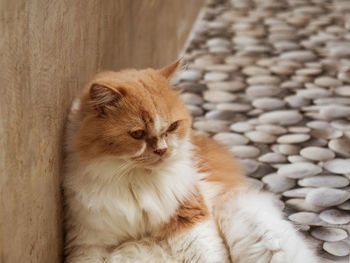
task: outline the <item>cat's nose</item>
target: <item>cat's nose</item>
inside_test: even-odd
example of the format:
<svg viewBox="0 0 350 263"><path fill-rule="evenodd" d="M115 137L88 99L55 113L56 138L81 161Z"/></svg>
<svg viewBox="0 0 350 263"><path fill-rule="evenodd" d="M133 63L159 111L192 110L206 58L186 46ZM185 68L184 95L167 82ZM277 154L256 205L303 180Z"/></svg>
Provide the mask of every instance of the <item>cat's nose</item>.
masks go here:
<svg viewBox="0 0 350 263"><path fill-rule="evenodd" d="M154 150L154 153L160 156L164 155L166 153L167 149L168 148L160 148L162 149L158 149Z"/></svg>

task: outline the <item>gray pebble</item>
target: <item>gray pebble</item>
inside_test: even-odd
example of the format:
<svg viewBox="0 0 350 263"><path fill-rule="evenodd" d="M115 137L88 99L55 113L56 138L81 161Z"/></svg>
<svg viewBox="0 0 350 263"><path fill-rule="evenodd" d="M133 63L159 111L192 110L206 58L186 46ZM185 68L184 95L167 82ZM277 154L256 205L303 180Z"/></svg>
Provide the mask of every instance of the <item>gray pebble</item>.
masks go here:
<svg viewBox="0 0 350 263"><path fill-rule="evenodd" d="M285 144L281 144L278 146L278 150L281 154L290 155L294 155L299 153L300 149L300 147L296 145Z"/></svg>
<svg viewBox="0 0 350 263"><path fill-rule="evenodd" d="M318 68L302 68L304 69L300 69L296 71L296 74L301 75L312 76L320 74L322 71L322 69Z"/></svg>
<svg viewBox="0 0 350 263"><path fill-rule="evenodd" d="M296 223L301 224L309 225L322 224L323 222L320 218L318 214L313 212L299 212L292 214L287 218L290 220Z"/></svg>
<svg viewBox="0 0 350 263"><path fill-rule="evenodd" d="M322 207L316 206L306 202L305 199L299 198L293 198L291 199L290 199L285 202L287 206L288 206L298 211L306 211L318 213L324 209L324 207Z"/></svg>
<svg viewBox="0 0 350 263"><path fill-rule="evenodd" d="M227 73L223 72L209 72L204 75L204 80L207 82L213 82L226 81L224 80L228 79L229 75Z"/></svg>
<svg viewBox="0 0 350 263"><path fill-rule="evenodd" d="M284 65L278 65L270 67L271 72L278 75L289 75L293 73L294 71L294 69L288 66Z"/></svg>
<svg viewBox="0 0 350 263"><path fill-rule="evenodd" d="M212 137L214 139L225 145L231 146L236 145L243 145L248 143L249 141L246 137L239 134L234 133L222 132L223 133L218 133Z"/></svg>
<svg viewBox="0 0 350 263"><path fill-rule="evenodd" d="M263 113L263 110L261 109L254 109L250 111L246 114L250 117L255 116L257 116Z"/></svg>
<svg viewBox="0 0 350 263"><path fill-rule="evenodd" d="M207 86L209 89L221 91L239 91L245 88L245 84L243 82L237 81L226 81L224 82L211 82L207 83Z"/></svg>
<svg viewBox="0 0 350 263"><path fill-rule="evenodd" d="M301 50L299 51L291 51L285 52L281 55L281 59L296 60L294 61L304 62L313 60L317 57L316 56L312 51L305 51Z"/></svg>
<svg viewBox="0 0 350 263"><path fill-rule="evenodd" d="M328 227L318 227L320 228L316 228L311 231L311 235L316 238L325 241L332 242L339 241L344 239L348 236L345 230Z"/></svg>
<svg viewBox="0 0 350 263"><path fill-rule="evenodd" d="M326 105L320 109L320 115L325 118L330 119L341 118L350 116L350 108L349 106L337 105Z"/></svg>
<svg viewBox="0 0 350 263"><path fill-rule="evenodd" d="M273 111L262 114L259 118L259 120L263 123L286 125L290 125L295 124L302 120L302 116L298 111L288 110L281 111L283 110L279 111Z"/></svg>
<svg viewBox="0 0 350 263"><path fill-rule="evenodd" d="M326 148L311 146L312 147L307 147L303 148L300 152L300 155L308 159L318 161L325 161L333 159L335 156L334 152Z"/></svg>
<svg viewBox="0 0 350 263"><path fill-rule="evenodd" d="M350 157L350 140L343 138L341 139L333 139L329 141L328 146L331 149L339 155L343 157Z"/></svg>
<svg viewBox="0 0 350 263"><path fill-rule="evenodd" d="M287 161L287 158L283 155L278 153L270 152L265 154L264 154L257 159L261 162L270 163L283 163Z"/></svg>
<svg viewBox="0 0 350 263"><path fill-rule="evenodd" d="M236 96L228 92L224 91L218 91L211 90L204 92L204 98L206 101L213 102L230 102L235 100L236 98Z"/></svg>
<svg viewBox="0 0 350 263"><path fill-rule="evenodd" d="M225 58L225 62L228 64L232 64L238 66L243 66L252 65L250 64L254 63L255 58L247 56L230 56Z"/></svg>
<svg viewBox="0 0 350 263"><path fill-rule="evenodd" d="M350 198L350 192L344 190L322 187L323 188L318 188L313 190L308 193L306 197L306 201L311 204L314 205L322 207L328 207L338 205L346 201Z"/></svg>
<svg viewBox="0 0 350 263"><path fill-rule="evenodd" d="M261 178L267 174L274 172L274 168L270 165L265 164L263 163L259 163L259 167L258 168L255 172L250 175L252 177L257 178Z"/></svg>
<svg viewBox="0 0 350 263"><path fill-rule="evenodd" d="M186 104L191 104L198 105L203 103L203 99L198 95L194 93L184 93L180 95L181 100Z"/></svg>
<svg viewBox="0 0 350 263"><path fill-rule="evenodd" d="M307 141L309 138L310 140L310 135L306 134L305 134L299 133L301 134L289 134L283 135L277 138L277 142L283 144L288 144L301 143Z"/></svg>
<svg viewBox="0 0 350 263"><path fill-rule="evenodd" d="M326 139L316 138L311 138L311 139L303 144L301 145L304 146L308 146L306 147L313 146L320 147L325 146L329 143L328 142Z"/></svg>
<svg viewBox="0 0 350 263"><path fill-rule="evenodd" d="M327 209L329 210L325 210L320 213L320 218L326 222L330 224L348 224L350 221L350 214L346 212L336 209Z"/></svg>
<svg viewBox="0 0 350 263"><path fill-rule="evenodd" d="M350 173L350 159L343 159L337 158L339 159L336 159L328 161L324 164L324 168L330 172L338 174L346 174Z"/></svg>
<svg viewBox="0 0 350 263"><path fill-rule="evenodd" d="M237 158L254 158L260 155L260 150L257 148L253 146L245 145L238 145L230 148L231 152L233 152Z"/></svg>
<svg viewBox="0 0 350 263"><path fill-rule="evenodd" d="M229 46L231 45L231 41L227 39L223 38L210 38L212 39L208 39L206 43L209 46Z"/></svg>
<svg viewBox="0 0 350 263"><path fill-rule="evenodd" d="M211 110L215 110L216 108L216 103L209 103L207 102L202 104L202 108L209 111Z"/></svg>
<svg viewBox="0 0 350 263"><path fill-rule="evenodd" d="M229 130L228 125L229 127L229 123L227 121L215 120L202 120L198 121L195 121L193 125L195 129L202 130L202 131L215 133L227 131Z"/></svg>
<svg viewBox="0 0 350 263"><path fill-rule="evenodd" d="M344 187L348 185L349 185L349 180L346 178L342 176L328 175L319 175L321 176L317 176L301 179L297 182L300 186L309 187L332 187L337 188Z"/></svg>
<svg viewBox="0 0 350 263"><path fill-rule="evenodd" d="M236 103L221 103L217 104L217 110L222 110L236 112L246 112L250 110L252 108L250 104Z"/></svg>
<svg viewBox="0 0 350 263"><path fill-rule="evenodd" d="M349 105L350 103L350 102L349 98L337 97L330 97L326 98L321 98L314 100L314 104L319 105L325 105L340 104Z"/></svg>
<svg viewBox="0 0 350 263"><path fill-rule="evenodd" d="M343 134L343 132L339 130L331 128L330 128L324 127L326 128L315 129L311 129L313 130L309 133L314 137L324 139L335 139L341 137Z"/></svg>
<svg viewBox="0 0 350 263"><path fill-rule="evenodd" d="M192 116L201 116L203 113L203 109L200 107L195 105L187 104L186 106L188 110Z"/></svg>
<svg viewBox="0 0 350 263"><path fill-rule="evenodd" d="M283 51L287 51L296 50L300 48L299 44L295 43L296 42L286 41L280 41L273 43L273 44L276 50L283 52Z"/></svg>
<svg viewBox="0 0 350 263"><path fill-rule="evenodd" d="M322 76L315 79L315 84L326 87L333 86L338 86L342 85L342 82L340 80L330 77L326 76Z"/></svg>
<svg viewBox="0 0 350 263"><path fill-rule="evenodd" d="M234 112L225 110L211 110L205 114L205 118L208 119L212 119L232 121L234 118L236 114Z"/></svg>
<svg viewBox="0 0 350 263"><path fill-rule="evenodd" d="M302 83L298 81L293 80L289 80L287 81L286 81L281 84L281 88L286 89L298 89L303 87L303 83Z"/></svg>
<svg viewBox="0 0 350 263"><path fill-rule="evenodd" d="M287 158L290 163L294 163L307 162L311 162L311 161L299 155L289 155Z"/></svg>
<svg viewBox="0 0 350 263"><path fill-rule="evenodd" d="M248 66L243 68L242 73L249 76L264 75L269 75L270 71L267 69L262 67L256 66Z"/></svg>
<svg viewBox="0 0 350 263"><path fill-rule="evenodd" d="M264 183L257 179L252 178L248 177L247 176L246 180L248 183L248 185L254 189L258 190L262 190L264 186Z"/></svg>
<svg viewBox="0 0 350 263"><path fill-rule="evenodd" d="M263 177L262 180L267 186L267 189L272 192L277 193L279 193L287 190L293 188L296 184L295 180L278 175L275 173L271 174L270 174Z"/></svg>
<svg viewBox="0 0 350 263"><path fill-rule="evenodd" d="M332 93L327 90L322 88L311 88L313 89L308 89L298 90L296 95L306 99L316 99L325 97L329 97L331 94Z"/></svg>
<svg viewBox="0 0 350 263"><path fill-rule="evenodd" d="M284 98L284 99L290 107L295 108L300 108L309 104L310 102L310 100L304 98L299 96L291 95L293 96L288 96Z"/></svg>
<svg viewBox="0 0 350 263"><path fill-rule="evenodd" d="M276 139L277 138L273 135L269 134L265 132L259 131L248 131L250 132L246 132L245 134L251 141L259 143L273 143Z"/></svg>
<svg viewBox="0 0 350 263"><path fill-rule="evenodd" d="M243 46L255 44L258 44L259 42L256 38L249 36L238 36L240 35L233 37L233 42L238 45Z"/></svg>
<svg viewBox="0 0 350 263"><path fill-rule="evenodd" d="M336 256L341 257L349 255L350 251L350 245L347 243L343 241L340 241L336 242L324 242L323 247L324 250L331 254Z"/></svg>
<svg viewBox="0 0 350 263"><path fill-rule="evenodd" d="M238 68L235 66L227 64L216 64L212 65L209 65L205 67L205 70L210 71L220 71L224 72L229 73L236 71ZM230 49L227 49L221 50L225 52ZM217 52L220 50L214 50Z"/></svg>
<svg viewBox="0 0 350 263"><path fill-rule="evenodd" d="M275 85L280 83L280 78L276 77L277 76L267 75L259 75L261 76L257 76L251 77L247 79L247 83L251 85L258 85L260 84L265 85L263 84L270 85Z"/></svg>
<svg viewBox="0 0 350 263"><path fill-rule="evenodd" d="M265 132L270 134L277 135L284 134L288 131L286 129L281 126L270 124L263 124L265 125L260 125L256 126L256 130Z"/></svg>
<svg viewBox="0 0 350 263"><path fill-rule="evenodd" d="M318 166L314 164L310 163L306 163L300 162L301 163L296 163L285 165L278 169L278 174L289 178L299 179L307 177L310 177L318 174L321 173L322 169Z"/></svg>
<svg viewBox="0 0 350 263"><path fill-rule="evenodd" d="M335 120L331 122L331 126L336 129L345 130L350 130L350 121L339 119L341 120Z"/></svg>
<svg viewBox="0 0 350 263"><path fill-rule="evenodd" d="M187 70L182 72L181 72L178 77L179 81L190 81L194 82L199 80L202 76L202 73L200 71L196 70Z"/></svg>
<svg viewBox="0 0 350 263"><path fill-rule="evenodd" d="M310 188L304 187L302 188L297 188L283 192L282 195L286 197L293 198L305 198L308 192L311 192L309 191L314 189L315 188Z"/></svg>
<svg viewBox="0 0 350 263"><path fill-rule="evenodd" d="M335 89L335 93L338 95L343 96L350 97L350 86L340 86L342 87L338 87Z"/></svg>
<svg viewBox="0 0 350 263"><path fill-rule="evenodd" d="M216 64L221 62L221 59L219 57L210 55L204 55L195 59L194 64L200 66L204 66Z"/></svg>
<svg viewBox="0 0 350 263"><path fill-rule="evenodd" d="M257 161L250 159L243 159L242 161L241 159L241 164L242 164L246 175L248 176L252 174L256 171L257 171L259 167L259 163Z"/></svg>
<svg viewBox="0 0 350 263"><path fill-rule="evenodd" d="M275 110L284 107L285 103L284 101L277 98L273 98L266 97L262 98L254 99L252 103L254 107L265 110Z"/></svg>
<svg viewBox="0 0 350 263"><path fill-rule="evenodd" d="M216 47L212 46L214 47L209 47L209 51L210 53L219 54L223 54L227 53L226 54L231 52L231 48L230 47L222 46L214 46Z"/></svg>
<svg viewBox="0 0 350 263"><path fill-rule="evenodd" d="M249 86L246 91L247 95L252 98L266 97L278 95L281 91L281 90L278 86L262 84L257 84L255 85Z"/></svg>
<svg viewBox="0 0 350 263"><path fill-rule="evenodd" d="M288 127L288 131L292 133L306 133L310 132L311 129L307 127L301 126L290 126L292 127Z"/></svg>
<svg viewBox="0 0 350 263"><path fill-rule="evenodd" d="M244 132L251 131L253 129L253 125L248 122L239 122L232 124L230 127L231 130L237 132Z"/></svg>
<svg viewBox="0 0 350 263"><path fill-rule="evenodd" d="M350 200L348 201L347 201L337 206L339 208L343 210L350 210Z"/></svg>

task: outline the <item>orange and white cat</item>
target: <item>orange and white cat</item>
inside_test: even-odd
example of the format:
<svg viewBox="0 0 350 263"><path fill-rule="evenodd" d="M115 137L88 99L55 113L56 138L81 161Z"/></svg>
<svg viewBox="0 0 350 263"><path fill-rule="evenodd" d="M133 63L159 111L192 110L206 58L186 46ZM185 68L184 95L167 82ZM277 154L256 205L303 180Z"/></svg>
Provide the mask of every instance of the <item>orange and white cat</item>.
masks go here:
<svg viewBox="0 0 350 263"><path fill-rule="evenodd" d="M191 117L175 91L169 85L169 80L181 63L177 62L159 70L149 69L102 73L96 76L73 105L69 120L66 141L66 172L64 178L64 191L66 210L66 238L65 251L67 263L94 263L139 262L258 263L316 263L317 259L291 224L283 219L272 195L251 189L247 184L239 166L225 147L204 136L194 135L191 131Z"/></svg>

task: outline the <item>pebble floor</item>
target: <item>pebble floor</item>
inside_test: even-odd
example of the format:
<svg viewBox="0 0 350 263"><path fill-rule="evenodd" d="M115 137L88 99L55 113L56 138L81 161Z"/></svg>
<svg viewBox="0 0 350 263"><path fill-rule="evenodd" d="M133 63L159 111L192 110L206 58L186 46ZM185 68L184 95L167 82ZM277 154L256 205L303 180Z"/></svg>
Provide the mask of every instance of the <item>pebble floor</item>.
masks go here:
<svg viewBox="0 0 350 263"><path fill-rule="evenodd" d="M253 185L275 193L279 196L287 218L317 247L321 255L331 262L349 262L350 240L350 79L350 0L343 0L213 0L207 2L193 29L184 57L186 68L174 79L175 88L183 89L182 98L194 118L193 126L195 130L206 134L228 146L241 162Z"/></svg>

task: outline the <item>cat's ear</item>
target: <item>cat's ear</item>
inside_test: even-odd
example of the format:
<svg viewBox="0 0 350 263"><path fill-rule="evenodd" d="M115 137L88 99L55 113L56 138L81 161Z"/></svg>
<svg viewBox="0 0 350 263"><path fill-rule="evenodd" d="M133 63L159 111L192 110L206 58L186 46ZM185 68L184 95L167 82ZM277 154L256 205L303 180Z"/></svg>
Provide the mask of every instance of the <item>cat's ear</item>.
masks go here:
<svg viewBox="0 0 350 263"><path fill-rule="evenodd" d="M122 88L112 88L105 84L96 83L92 83L94 84L91 84L89 92L90 98L91 103L94 108L95 109L101 113L105 114L106 107L111 106L115 106L125 95L125 90Z"/></svg>
<svg viewBox="0 0 350 263"><path fill-rule="evenodd" d="M171 64L166 66L159 70L159 73L165 77L165 78L170 79L179 68L181 66L182 62L182 58Z"/></svg>

